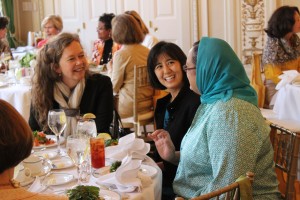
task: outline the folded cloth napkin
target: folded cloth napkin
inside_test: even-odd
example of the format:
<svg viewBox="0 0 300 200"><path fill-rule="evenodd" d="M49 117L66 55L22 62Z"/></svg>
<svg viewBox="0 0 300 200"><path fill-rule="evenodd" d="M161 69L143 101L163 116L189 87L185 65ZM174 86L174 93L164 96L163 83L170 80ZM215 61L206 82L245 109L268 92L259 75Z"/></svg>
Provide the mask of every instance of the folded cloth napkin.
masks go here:
<svg viewBox="0 0 300 200"><path fill-rule="evenodd" d="M36 176L35 180L32 184L28 189L28 191L38 193L42 192L47 189L47 186L42 184L42 182L39 176Z"/></svg>
<svg viewBox="0 0 300 200"><path fill-rule="evenodd" d="M144 140L139 138L136 138L134 132L130 134L125 136L119 139L118 145L114 146L110 146L105 148L105 157L109 159L116 160L121 160L128 155L129 155L134 159L138 159L142 160L145 159L146 155L150 150L150 144L144 142Z"/></svg>
<svg viewBox="0 0 300 200"><path fill-rule="evenodd" d="M299 75L295 77L292 81L292 85L299 86L300 86L300 73Z"/></svg>
<svg viewBox="0 0 300 200"><path fill-rule="evenodd" d="M97 182L98 182L100 186L101 184L105 185L112 186L118 190L120 192L126 192L141 191L142 185L141 179L138 178L138 172L140 168L142 160L136 160L132 159L132 156L126 156L122 161L122 163L120 167L115 172L104 175L98 178Z"/></svg>
<svg viewBox="0 0 300 200"><path fill-rule="evenodd" d="M292 83L295 78L300 75L297 70L286 70L288 71L283 71L283 74L278 77L282 80L277 84L275 89L278 90L283 87L287 84L288 84Z"/></svg>

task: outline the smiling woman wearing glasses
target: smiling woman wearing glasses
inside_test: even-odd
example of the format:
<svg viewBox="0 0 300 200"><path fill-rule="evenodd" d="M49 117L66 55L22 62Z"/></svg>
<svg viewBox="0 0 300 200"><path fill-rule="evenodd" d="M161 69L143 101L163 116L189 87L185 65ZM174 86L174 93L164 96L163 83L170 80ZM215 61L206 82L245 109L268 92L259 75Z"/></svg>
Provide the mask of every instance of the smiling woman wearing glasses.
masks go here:
<svg viewBox="0 0 300 200"><path fill-rule="evenodd" d="M169 132L172 140L177 150L179 150L181 141L190 125L193 119L195 113L200 103L199 96L189 89L189 84L186 73L184 71L189 70L189 68L182 69L186 61L186 57L183 51L175 44L162 41L156 44L151 50L149 54L147 63L148 67L148 72L152 86L157 89L162 90L166 90L170 93L157 101L157 105L155 111L155 119L156 129L163 129ZM162 165L163 169L163 192L162 199L172 199L173 196L172 183L176 174L177 166L163 160ZM161 160L159 157L157 161Z"/></svg>

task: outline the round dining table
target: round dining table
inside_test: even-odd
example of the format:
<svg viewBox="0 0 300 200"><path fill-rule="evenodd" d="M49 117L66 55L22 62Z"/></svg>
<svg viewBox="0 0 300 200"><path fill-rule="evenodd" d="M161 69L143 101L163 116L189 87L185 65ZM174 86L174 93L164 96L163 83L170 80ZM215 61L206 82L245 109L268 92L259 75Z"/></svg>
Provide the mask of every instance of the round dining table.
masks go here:
<svg viewBox="0 0 300 200"><path fill-rule="evenodd" d="M0 89L0 99L2 99L6 101L12 105L24 118L27 122L28 121L30 113L31 93L31 86L29 86L21 84L13 84L7 85L9 84L1 86Z"/></svg>
<svg viewBox="0 0 300 200"><path fill-rule="evenodd" d="M151 180L144 188L144 184L140 191L135 190L134 192L130 192L126 193L124 192L120 192L116 189L112 191L119 194L120 199L141 200L145 199L146 200L157 200L161 199L162 187L162 171L157 165L150 157L146 156L146 158L142 161L142 165L145 165L153 167L157 170L154 176L151 176ZM48 172L39 177L41 183L46 178L44 177L51 175L51 173L56 174L64 174L73 175L74 179L69 182L69 181L64 184L58 185L52 185L45 188L37 192L48 194L64 194L67 190L72 188L77 185L77 168L73 165L68 164L70 163L65 163L66 165L60 169L52 169ZM33 148L33 154L46 156L51 161L49 162L54 163L61 159L71 159L67 155L65 151L64 144L62 146L63 152L62 156L56 156L51 159L48 156L52 153L56 151L56 147L54 146L46 149L42 148ZM104 184L99 183L99 179L90 174L88 181L80 183L83 185L96 186L100 188L100 194L102 190L112 189L110 188L103 188ZM23 186L29 189L31 185L35 184L36 180L33 183ZM115 200L115 198L108 198L109 199ZM64 137L61 142L64 143Z"/></svg>

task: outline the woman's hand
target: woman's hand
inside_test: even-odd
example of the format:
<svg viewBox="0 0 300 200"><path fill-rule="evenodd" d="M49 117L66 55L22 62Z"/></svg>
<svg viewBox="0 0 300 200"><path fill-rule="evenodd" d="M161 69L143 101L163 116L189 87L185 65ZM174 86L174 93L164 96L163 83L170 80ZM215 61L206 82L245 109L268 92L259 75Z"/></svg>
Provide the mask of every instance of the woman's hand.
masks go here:
<svg viewBox="0 0 300 200"><path fill-rule="evenodd" d="M148 134L148 137L152 139L155 143L157 150L162 159L163 159L172 163L176 163L178 159L176 159L175 151L175 147L171 139L169 134L166 130L160 129L159 129L150 134Z"/></svg>

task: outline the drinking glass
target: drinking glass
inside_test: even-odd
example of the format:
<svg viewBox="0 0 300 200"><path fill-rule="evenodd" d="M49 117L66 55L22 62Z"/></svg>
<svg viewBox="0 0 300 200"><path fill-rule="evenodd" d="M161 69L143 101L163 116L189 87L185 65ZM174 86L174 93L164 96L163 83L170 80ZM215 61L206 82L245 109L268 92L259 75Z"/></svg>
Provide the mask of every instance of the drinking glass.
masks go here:
<svg viewBox="0 0 300 200"><path fill-rule="evenodd" d="M80 185L81 181L81 172L80 174L81 169L81 165L85 160L88 154L88 141L86 136L84 135L78 134L76 135L71 135L67 137L66 147L67 153L77 168L78 181L78 185Z"/></svg>
<svg viewBox="0 0 300 200"><path fill-rule="evenodd" d="M90 140L90 147L91 163L93 170L92 174L96 177L99 177L100 173L96 170L105 166L105 142L103 138L91 137Z"/></svg>
<svg viewBox="0 0 300 200"><path fill-rule="evenodd" d="M79 119L77 123L77 134L81 134L85 135L90 138L91 137L96 137L97 135L97 131L95 121L92 119Z"/></svg>
<svg viewBox="0 0 300 200"><path fill-rule="evenodd" d="M57 138L57 149L58 155L61 155L60 146L60 141L59 141L61 133L63 132L66 126L66 117L65 113L63 109L52 109L54 110L49 110L48 115L48 125L49 127L56 136Z"/></svg>

